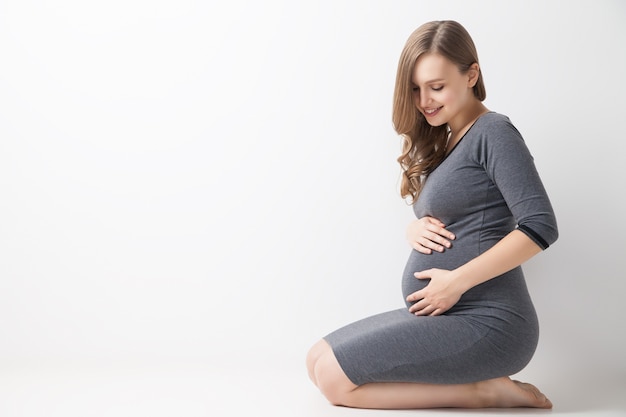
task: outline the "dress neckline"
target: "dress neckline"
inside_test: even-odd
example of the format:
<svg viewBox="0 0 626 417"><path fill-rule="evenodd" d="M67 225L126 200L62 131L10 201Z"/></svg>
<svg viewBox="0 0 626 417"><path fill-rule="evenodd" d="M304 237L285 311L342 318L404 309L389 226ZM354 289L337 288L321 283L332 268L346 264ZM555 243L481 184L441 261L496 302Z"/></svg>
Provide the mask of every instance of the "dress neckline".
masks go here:
<svg viewBox="0 0 626 417"><path fill-rule="evenodd" d="M484 116L488 114L493 113L493 111L488 110L475 119L473 123L470 126L463 134L460 138L454 145L446 154L439 165L449 157L452 153L455 150L465 137L472 129L480 119Z"/></svg>

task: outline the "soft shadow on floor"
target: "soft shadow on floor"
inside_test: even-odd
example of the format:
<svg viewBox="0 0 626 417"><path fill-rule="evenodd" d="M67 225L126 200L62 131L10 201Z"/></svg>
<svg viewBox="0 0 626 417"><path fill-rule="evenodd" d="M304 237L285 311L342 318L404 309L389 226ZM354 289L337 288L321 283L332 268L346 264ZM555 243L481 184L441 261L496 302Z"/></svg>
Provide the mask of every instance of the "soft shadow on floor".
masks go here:
<svg viewBox="0 0 626 417"><path fill-rule="evenodd" d="M619 411L626 416L626 373L620 372L599 372L587 371L576 374L568 375L553 381L547 388L551 394L551 398L555 406L554 411L565 413L575 413L579 412L598 413L604 411Z"/></svg>
<svg viewBox="0 0 626 417"><path fill-rule="evenodd" d="M616 417L626 416L626 373L581 371L547 375L541 375L540 389L546 393L555 406L552 410L531 409L527 408L511 409L454 409L377 411L373 410L353 410L327 405L321 397L315 397L316 393L311 392L309 400L316 404L312 408L316 411L307 415L350 416L357 415L365 417L374 416L410 415L415 416L426 415L440 417L451 417L465 415L479 416L484 415L492 417L499 416L539 416L550 415L551 417L568 415Z"/></svg>

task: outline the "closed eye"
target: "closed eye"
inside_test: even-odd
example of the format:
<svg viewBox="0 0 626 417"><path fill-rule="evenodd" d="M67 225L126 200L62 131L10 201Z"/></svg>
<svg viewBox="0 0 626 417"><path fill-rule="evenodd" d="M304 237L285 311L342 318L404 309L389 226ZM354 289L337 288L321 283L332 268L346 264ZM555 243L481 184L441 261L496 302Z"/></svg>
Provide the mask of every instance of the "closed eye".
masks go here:
<svg viewBox="0 0 626 417"><path fill-rule="evenodd" d="M431 87L431 90L434 91L442 91L444 87L442 86L438 86L436 87ZM413 86L412 89L413 92L419 92L420 90L420 88L416 86Z"/></svg>

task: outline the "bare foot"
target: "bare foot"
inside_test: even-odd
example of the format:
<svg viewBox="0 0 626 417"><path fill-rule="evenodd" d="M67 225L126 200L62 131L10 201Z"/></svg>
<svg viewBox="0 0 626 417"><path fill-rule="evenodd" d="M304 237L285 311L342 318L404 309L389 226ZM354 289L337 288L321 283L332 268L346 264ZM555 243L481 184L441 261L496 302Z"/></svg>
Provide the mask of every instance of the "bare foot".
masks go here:
<svg viewBox="0 0 626 417"><path fill-rule="evenodd" d="M534 386L530 384L512 380L506 377L479 382L481 391L484 396L486 407L507 408L526 407L549 409L553 407L550 400Z"/></svg>

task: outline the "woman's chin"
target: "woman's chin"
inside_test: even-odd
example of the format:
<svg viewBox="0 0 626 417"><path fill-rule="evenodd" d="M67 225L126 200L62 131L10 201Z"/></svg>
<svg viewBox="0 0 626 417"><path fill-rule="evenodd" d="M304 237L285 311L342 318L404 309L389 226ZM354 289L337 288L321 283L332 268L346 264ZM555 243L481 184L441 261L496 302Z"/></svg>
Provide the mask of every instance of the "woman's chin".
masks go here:
<svg viewBox="0 0 626 417"><path fill-rule="evenodd" d="M431 126L434 127L438 127L442 126L446 124L445 122L440 122L432 121L427 118L426 119L427 123Z"/></svg>

